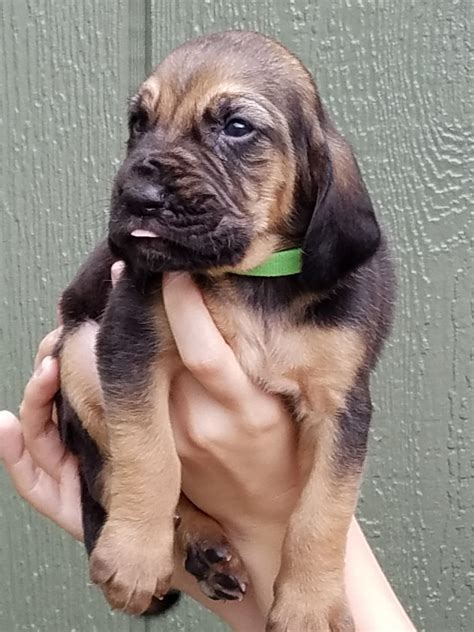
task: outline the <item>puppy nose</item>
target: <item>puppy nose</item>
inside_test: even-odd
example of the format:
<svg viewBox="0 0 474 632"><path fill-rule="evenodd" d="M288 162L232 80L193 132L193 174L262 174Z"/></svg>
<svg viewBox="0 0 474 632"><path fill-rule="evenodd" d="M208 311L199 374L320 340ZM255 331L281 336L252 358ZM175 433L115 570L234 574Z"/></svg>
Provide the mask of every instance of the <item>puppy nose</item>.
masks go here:
<svg viewBox="0 0 474 632"><path fill-rule="evenodd" d="M162 187L158 185L150 183L143 183L141 184L128 187L124 189L121 195L121 200L129 212L136 215L141 215L155 212L162 207L164 199L164 192Z"/></svg>

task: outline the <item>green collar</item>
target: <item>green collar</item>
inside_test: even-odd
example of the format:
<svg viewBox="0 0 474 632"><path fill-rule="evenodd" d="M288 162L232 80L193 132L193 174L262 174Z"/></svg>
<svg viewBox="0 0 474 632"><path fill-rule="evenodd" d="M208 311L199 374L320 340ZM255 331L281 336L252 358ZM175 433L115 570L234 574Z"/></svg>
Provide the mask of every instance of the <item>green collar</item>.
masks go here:
<svg viewBox="0 0 474 632"><path fill-rule="evenodd" d="M268 259L261 264L247 271L234 271L235 274L246 276L261 277L277 277L293 275L301 272L302 268L302 248L294 248L273 253Z"/></svg>

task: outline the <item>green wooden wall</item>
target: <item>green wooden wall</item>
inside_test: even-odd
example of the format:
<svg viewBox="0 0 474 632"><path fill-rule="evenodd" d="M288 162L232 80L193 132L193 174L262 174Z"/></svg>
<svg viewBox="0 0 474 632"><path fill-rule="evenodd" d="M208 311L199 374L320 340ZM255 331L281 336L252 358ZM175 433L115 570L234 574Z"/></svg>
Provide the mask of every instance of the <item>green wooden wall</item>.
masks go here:
<svg viewBox="0 0 474 632"><path fill-rule="evenodd" d="M371 194L393 237L400 282L396 330L375 379L377 410L360 513L366 531L388 575L419 628L430 632L470 631L474 629L473 484L471 320L472 226L473 192L469 161L472 169L472 83L469 79L469 28L473 18L470 0L317 0L0 0L0 228L1 232L0 301L0 406L16 407L38 340L53 326L56 297L104 227L111 180L123 150L126 100L148 69L178 43L200 33L233 27L254 29L274 35L299 54L317 76L322 93L341 129L355 145ZM188 601L162 625L111 614L93 588L88 587L83 549L25 506L14 494L2 472L0 482L0 632L26 631L55 632L190 630L218 631L225 628Z"/></svg>

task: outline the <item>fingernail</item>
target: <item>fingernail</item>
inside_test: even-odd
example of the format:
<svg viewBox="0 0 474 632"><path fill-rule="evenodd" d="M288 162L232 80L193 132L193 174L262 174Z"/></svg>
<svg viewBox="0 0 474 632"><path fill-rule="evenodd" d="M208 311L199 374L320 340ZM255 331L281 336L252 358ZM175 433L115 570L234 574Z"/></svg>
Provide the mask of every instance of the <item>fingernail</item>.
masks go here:
<svg viewBox="0 0 474 632"><path fill-rule="evenodd" d="M40 364L34 373L34 378L40 377L42 373L50 367L54 360L51 356L46 356L41 362Z"/></svg>

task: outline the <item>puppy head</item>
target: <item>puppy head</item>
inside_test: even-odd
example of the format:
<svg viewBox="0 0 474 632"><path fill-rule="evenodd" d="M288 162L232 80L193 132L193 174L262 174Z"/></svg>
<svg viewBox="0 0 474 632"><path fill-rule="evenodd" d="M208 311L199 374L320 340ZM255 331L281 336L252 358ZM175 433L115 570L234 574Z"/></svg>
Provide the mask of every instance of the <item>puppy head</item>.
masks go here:
<svg viewBox="0 0 474 632"><path fill-rule="evenodd" d="M325 289L367 259L377 249L378 231L369 200L349 148L327 122L312 79L300 62L279 44L263 36L244 32L229 32L200 38L173 51L141 86L130 107L128 152L114 182L109 233L112 249L132 265L152 272L170 270L228 271L250 269L279 249L303 244L305 254L302 278L311 289Z"/></svg>

